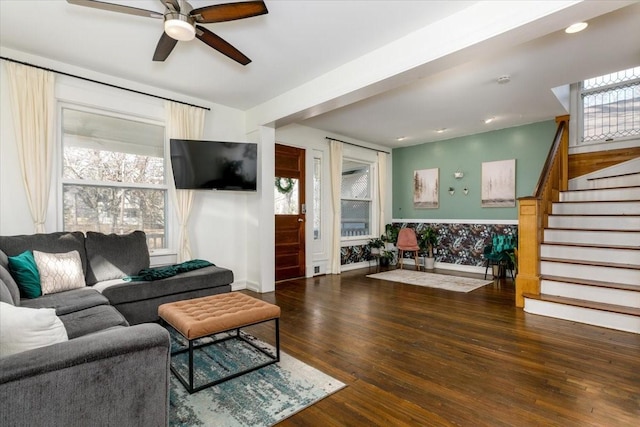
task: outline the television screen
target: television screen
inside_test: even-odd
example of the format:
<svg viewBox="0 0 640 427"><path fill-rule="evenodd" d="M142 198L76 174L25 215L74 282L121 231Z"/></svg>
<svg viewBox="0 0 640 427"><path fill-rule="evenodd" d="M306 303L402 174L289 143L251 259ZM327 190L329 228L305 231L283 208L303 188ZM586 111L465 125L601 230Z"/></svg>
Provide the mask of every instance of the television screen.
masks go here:
<svg viewBox="0 0 640 427"><path fill-rule="evenodd" d="M177 189L207 189L241 191L256 191L257 177L257 144L232 142L187 140L183 139L170 139L170 154L175 184Z"/></svg>

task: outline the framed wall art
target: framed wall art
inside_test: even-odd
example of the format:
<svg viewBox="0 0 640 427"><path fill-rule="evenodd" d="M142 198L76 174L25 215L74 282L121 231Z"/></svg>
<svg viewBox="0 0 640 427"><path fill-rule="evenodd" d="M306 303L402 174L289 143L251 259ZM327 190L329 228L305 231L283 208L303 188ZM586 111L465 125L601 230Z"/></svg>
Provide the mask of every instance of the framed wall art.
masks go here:
<svg viewBox="0 0 640 427"><path fill-rule="evenodd" d="M433 169L415 170L414 173L414 190L413 192L414 208L419 209L434 209L439 208L439 168L431 168Z"/></svg>
<svg viewBox="0 0 640 427"><path fill-rule="evenodd" d="M516 185L515 181L516 163L515 159L487 162L482 162L482 174L481 207L515 207L515 195Z"/></svg>

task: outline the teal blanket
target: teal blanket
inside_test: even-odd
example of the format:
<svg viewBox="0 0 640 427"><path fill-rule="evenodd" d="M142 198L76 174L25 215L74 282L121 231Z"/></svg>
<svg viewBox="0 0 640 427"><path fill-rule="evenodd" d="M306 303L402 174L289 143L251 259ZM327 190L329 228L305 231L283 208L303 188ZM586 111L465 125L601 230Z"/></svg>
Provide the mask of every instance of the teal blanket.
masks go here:
<svg viewBox="0 0 640 427"><path fill-rule="evenodd" d="M210 266L214 266L214 264L204 260L196 259L177 264L151 268L139 270L138 275L124 277L123 280L128 281L153 281L168 278L176 275L182 273Z"/></svg>

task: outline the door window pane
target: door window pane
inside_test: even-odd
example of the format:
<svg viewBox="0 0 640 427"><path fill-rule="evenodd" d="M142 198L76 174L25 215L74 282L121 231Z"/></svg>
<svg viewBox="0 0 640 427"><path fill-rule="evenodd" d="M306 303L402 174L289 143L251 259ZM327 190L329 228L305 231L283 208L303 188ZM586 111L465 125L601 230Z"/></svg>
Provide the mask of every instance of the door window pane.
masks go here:
<svg viewBox="0 0 640 427"><path fill-rule="evenodd" d="M298 192L299 180L294 178L276 177L274 184L274 202L275 214L284 215L297 215L299 212L299 201Z"/></svg>
<svg viewBox="0 0 640 427"><path fill-rule="evenodd" d="M313 230L314 240L317 240L321 238L321 219L322 215L321 204L321 158L314 158L313 188Z"/></svg>

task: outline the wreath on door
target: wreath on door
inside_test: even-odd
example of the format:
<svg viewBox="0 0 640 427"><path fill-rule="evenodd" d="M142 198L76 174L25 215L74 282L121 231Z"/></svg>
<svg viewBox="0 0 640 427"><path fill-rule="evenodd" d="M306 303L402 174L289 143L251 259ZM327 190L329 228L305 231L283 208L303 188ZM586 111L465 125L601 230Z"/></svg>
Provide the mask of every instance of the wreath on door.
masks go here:
<svg viewBox="0 0 640 427"><path fill-rule="evenodd" d="M275 185L278 191L282 194L287 194L291 192L293 188L294 183L292 178L275 177Z"/></svg>

